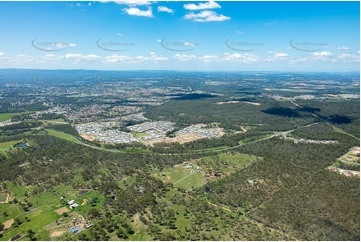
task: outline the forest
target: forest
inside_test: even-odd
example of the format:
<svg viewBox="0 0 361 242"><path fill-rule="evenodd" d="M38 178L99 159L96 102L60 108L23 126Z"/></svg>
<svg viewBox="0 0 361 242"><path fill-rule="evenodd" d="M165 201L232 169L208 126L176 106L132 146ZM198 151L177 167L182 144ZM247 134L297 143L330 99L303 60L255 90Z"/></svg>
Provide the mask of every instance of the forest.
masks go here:
<svg viewBox="0 0 361 242"><path fill-rule="evenodd" d="M110 94L118 80L106 82L95 81L81 71L67 74L74 77L74 81L62 82L41 86L42 81L27 88L0 86L4 101L0 105L0 240L208 240L321 240L360 241L360 176L349 176L331 171L330 167L355 171L359 171L359 162L343 162L339 159L353 148L360 146L359 98L330 98L327 94L342 95L346 92L355 96L356 90L343 81L344 76L299 74L300 81L315 85L313 79L320 81L330 77L334 80L327 89L309 88L314 97L304 97L299 89L294 90L289 75L268 74L265 79L255 82L250 74L235 73L231 74L217 73L203 77L205 73L166 73L158 80L158 73L118 74L124 82L133 86L128 91L141 87L152 95L150 100L127 98L117 94L127 92L122 89L117 93ZM118 125L107 129L131 133L129 127L147 121L170 121L175 123L174 129L165 133L165 137L174 137L177 131L194 124L220 128L225 133L217 138L202 138L183 143L113 143L86 139L76 129L77 123L114 123ZM130 81L133 75L144 78L148 75L155 77L143 86L140 81ZM133 113L134 107L142 109Z"/></svg>

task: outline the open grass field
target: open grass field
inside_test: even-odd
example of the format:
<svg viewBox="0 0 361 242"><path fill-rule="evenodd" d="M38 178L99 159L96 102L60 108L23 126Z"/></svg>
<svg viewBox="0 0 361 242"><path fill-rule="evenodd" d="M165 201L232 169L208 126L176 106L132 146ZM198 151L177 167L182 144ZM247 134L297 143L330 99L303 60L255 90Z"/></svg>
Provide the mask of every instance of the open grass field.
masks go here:
<svg viewBox="0 0 361 242"><path fill-rule="evenodd" d="M205 184L209 179L215 179L211 175L215 172L220 172L222 176L228 175L246 167L257 160L262 158L246 154L236 153L228 153L222 153L217 155L205 157L194 161L195 162L180 165L176 165L173 167L165 169L162 171L155 171L154 176L159 179L166 183L172 183L175 187L182 188L188 190L199 187ZM211 174L209 178L204 175L208 173Z"/></svg>
<svg viewBox="0 0 361 242"><path fill-rule="evenodd" d="M185 166L181 165L175 165L174 167L168 168L163 171L164 172L159 172L155 173L155 177L160 178L164 182L168 183L172 183L174 186L188 190L190 190L193 188L199 187L203 185L205 181L205 179L202 172L200 171L196 171L195 167L189 168L185 168Z"/></svg>
<svg viewBox="0 0 361 242"><path fill-rule="evenodd" d="M49 125L54 124L69 124L65 121L63 120L65 119L55 119L51 120L39 120L41 121L45 124L47 125L51 124Z"/></svg>
<svg viewBox="0 0 361 242"><path fill-rule="evenodd" d="M57 131L50 129L46 129L48 135L50 135L60 138L65 139L69 141L75 142L76 143L80 143L80 141L73 136L69 134L67 134L63 132Z"/></svg>
<svg viewBox="0 0 361 242"><path fill-rule="evenodd" d="M15 199L19 202L13 203L0 204L0 224L13 219L20 219L21 224L17 226L12 225L9 229L4 232L3 236L0 240L8 240L12 237L18 234L26 234L27 230L31 229L36 232L38 239L45 240L49 239L50 233L46 226L47 225L52 223L61 217L62 217L63 212L70 211L66 202L70 200L75 200L80 206L72 210L82 215L91 208L94 207L90 204L95 203L95 206L101 206L104 201L104 197L95 191L90 191L82 196L78 196L78 191L65 185L60 185L55 187L51 190L35 195L32 193L33 187L29 186L17 186L10 182L5 183L7 188L10 192L11 200ZM25 200L33 205L26 211L20 206L20 202L24 204ZM64 198L64 202L59 198L63 196ZM30 240L26 236L22 239ZM87 203L83 203L86 199Z"/></svg>
<svg viewBox="0 0 361 242"><path fill-rule="evenodd" d="M246 154L228 152L202 158L198 159L196 163L206 174L207 177L212 178L216 178L213 176L217 173L219 177L227 176L239 170L243 169L249 165L253 162L258 161L256 160L262 158Z"/></svg>
<svg viewBox="0 0 361 242"><path fill-rule="evenodd" d="M0 143L0 153L4 153L8 151L12 148L13 148L14 145L18 143L23 142L22 140L15 140L11 141L5 142Z"/></svg>
<svg viewBox="0 0 361 242"><path fill-rule="evenodd" d="M18 116L19 115L32 113L30 110L29 112L25 112L13 113L0 113L0 122L8 120L15 116Z"/></svg>

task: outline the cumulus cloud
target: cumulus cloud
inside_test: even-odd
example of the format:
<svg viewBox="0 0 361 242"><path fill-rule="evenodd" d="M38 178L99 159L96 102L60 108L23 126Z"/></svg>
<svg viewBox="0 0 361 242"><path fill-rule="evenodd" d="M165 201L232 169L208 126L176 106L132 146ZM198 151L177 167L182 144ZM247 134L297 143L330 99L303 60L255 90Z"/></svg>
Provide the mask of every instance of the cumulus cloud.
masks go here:
<svg viewBox="0 0 361 242"><path fill-rule="evenodd" d="M70 54L65 54L65 58L67 59L71 59L75 61L75 62L90 61L95 61L99 59L100 57L101 59L101 57L94 54L90 54L86 55L75 53L68 53Z"/></svg>
<svg viewBox="0 0 361 242"><path fill-rule="evenodd" d="M254 54L248 54L232 53L234 54L225 53L224 55L223 61L239 62L246 63L250 63L259 61L259 57Z"/></svg>
<svg viewBox="0 0 361 242"><path fill-rule="evenodd" d="M18 64L22 64L26 63L35 62L36 60L36 58L35 57L23 54L19 54L14 56L4 58L3 62L4 61L8 63Z"/></svg>
<svg viewBox="0 0 361 242"><path fill-rule="evenodd" d="M149 17L153 17L152 9L151 7L146 10L142 10L138 8L134 7L129 7L131 8L124 8L123 11L128 14L131 15L136 16Z"/></svg>
<svg viewBox="0 0 361 242"><path fill-rule="evenodd" d="M287 53L281 52L276 52L274 56L277 57L288 57L289 55Z"/></svg>
<svg viewBox="0 0 361 242"><path fill-rule="evenodd" d="M4 52L0 52L0 56L3 56L4 54Z"/></svg>
<svg viewBox="0 0 361 242"><path fill-rule="evenodd" d="M214 62L219 61L222 59L217 55L204 55L204 56L199 58L201 61L206 62Z"/></svg>
<svg viewBox="0 0 361 242"><path fill-rule="evenodd" d="M131 59L130 57L123 55L122 55L112 54L114 55L106 56L104 62L109 63L114 63L119 62L130 61Z"/></svg>
<svg viewBox="0 0 361 242"><path fill-rule="evenodd" d="M347 62L360 61L360 55L357 55L348 53L344 53L339 55L338 54L338 58L342 60Z"/></svg>
<svg viewBox="0 0 361 242"><path fill-rule="evenodd" d="M192 10L190 11L199 10L210 9L221 8L221 6L217 3L211 0L211 1L204 3L199 3L198 5L193 3L188 4L184 4L184 8L187 10Z"/></svg>
<svg viewBox="0 0 361 242"><path fill-rule="evenodd" d="M339 47L336 49L341 50L350 50L350 48L349 47L341 46L343 47Z"/></svg>
<svg viewBox="0 0 361 242"><path fill-rule="evenodd" d="M256 62L260 61L260 59L257 55L253 54L248 54L250 53L245 54L235 53L224 53L224 55L222 56L214 55L208 54L210 55L203 55L205 56L199 58L201 61L206 62L232 62L245 63L247 64Z"/></svg>
<svg viewBox="0 0 361 242"><path fill-rule="evenodd" d="M163 61L165 61L169 59L168 57L165 57L161 55L158 55L154 52L150 52L150 59L156 62Z"/></svg>
<svg viewBox="0 0 361 242"><path fill-rule="evenodd" d="M199 13L190 12L183 17L188 20L192 20L195 22L204 22L219 21L223 21L230 20L231 18L227 16L225 16L221 14L217 14L216 12L208 10L204 10L206 11L202 11Z"/></svg>
<svg viewBox="0 0 361 242"><path fill-rule="evenodd" d="M288 54L284 52L274 51L268 51L268 54L272 54L273 55L269 55L265 58L262 60L269 62L284 60L287 60L287 58L285 58L290 56Z"/></svg>
<svg viewBox="0 0 361 242"><path fill-rule="evenodd" d="M41 57L42 58L41 62L55 62L60 60L64 58L64 56L60 55L51 54L47 54Z"/></svg>
<svg viewBox="0 0 361 242"><path fill-rule="evenodd" d="M174 13L174 10L169 8L165 6L158 6L157 10L159 11L157 12L166 12L171 14Z"/></svg>
<svg viewBox="0 0 361 242"><path fill-rule="evenodd" d="M313 56L320 57L330 56L333 54L331 52L327 51L321 51L319 52L315 52L314 51Z"/></svg>
<svg viewBox="0 0 361 242"><path fill-rule="evenodd" d="M197 59L197 56L195 55L179 54L177 54L172 57L180 61L188 61Z"/></svg>
<svg viewBox="0 0 361 242"><path fill-rule="evenodd" d="M169 59L168 57L165 57L161 55L157 55L155 52L151 52L150 51L149 56L130 56L113 54L104 58L104 62L107 63L115 63L119 62L132 63L139 63L147 61L153 61L157 63L161 61L165 61Z"/></svg>

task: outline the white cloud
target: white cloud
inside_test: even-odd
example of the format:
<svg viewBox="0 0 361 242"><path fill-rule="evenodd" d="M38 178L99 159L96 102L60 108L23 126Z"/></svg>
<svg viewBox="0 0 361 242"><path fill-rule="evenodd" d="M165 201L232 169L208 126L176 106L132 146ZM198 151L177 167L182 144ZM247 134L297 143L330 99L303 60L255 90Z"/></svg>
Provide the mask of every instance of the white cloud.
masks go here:
<svg viewBox="0 0 361 242"><path fill-rule="evenodd" d="M339 47L336 49L341 50L350 50L350 48L349 47L341 46L343 47Z"/></svg>
<svg viewBox="0 0 361 242"><path fill-rule="evenodd" d="M157 55L155 52L151 52L149 53L150 55L150 59L156 62L163 61L165 61L169 59L168 57L165 57L161 55Z"/></svg>
<svg viewBox="0 0 361 242"><path fill-rule="evenodd" d="M0 52L0 56L3 56L4 54L4 52Z"/></svg>
<svg viewBox="0 0 361 242"><path fill-rule="evenodd" d="M314 51L313 56L320 57L330 56L333 54L331 52L327 51L321 51L319 52L315 52Z"/></svg>
<svg viewBox="0 0 361 242"><path fill-rule="evenodd" d="M225 55L223 59L221 60L226 61L235 62L250 63L259 61L259 57L254 54L246 54L234 53L232 54L226 53L223 55Z"/></svg>
<svg viewBox="0 0 361 242"><path fill-rule="evenodd" d="M155 56L157 57L154 57L151 59L157 62L160 61L165 61L169 59L168 57L160 56Z"/></svg>
<svg viewBox="0 0 361 242"><path fill-rule="evenodd" d="M139 61L145 61L149 59L148 57L142 56L136 56L136 58L135 59Z"/></svg>
<svg viewBox="0 0 361 242"><path fill-rule="evenodd" d="M276 52L274 56L277 57L288 57L289 55L287 53L281 52Z"/></svg>
<svg viewBox="0 0 361 242"><path fill-rule="evenodd" d="M284 60L288 60L289 59L284 57L289 57L289 55L287 53L275 51L268 51L268 54L273 54L271 55L270 55L264 58L263 60L269 62Z"/></svg>
<svg viewBox="0 0 361 242"><path fill-rule="evenodd" d="M203 55L205 56L198 58L204 62L214 62L219 61L222 59L217 55Z"/></svg>
<svg viewBox="0 0 361 242"><path fill-rule="evenodd" d="M199 10L210 9L221 8L221 6L217 3L213 1L211 1L204 3L200 3L197 5L193 3L188 4L184 4L184 8L187 10L192 10L190 11Z"/></svg>
<svg viewBox="0 0 361 242"><path fill-rule="evenodd" d="M149 57L145 56L137 56L133 57L131 56L112 54L114 55L107 56L104 58L104 62L107 63L115 63L119 62L132 63L139 63L147 61L153 61L157 63L161 61L165 61L168 60L168 57L163 57L165 56L158 55L154 52L150 52L149 55Z"/></svg>
<svg viewBox="0 0 361 242"><path fill-rule="evenodd" d="M65 54L65 58L68 59L72 59L76 62L87 61L95 61L99 59L100 58L102 57L92 54L85 55L76 53L75 54L73 53L68 53L70 54Z"/></svg>
<svg viewBox="0 0 361 242"><path fill-rule="evenodd" d="M113 63L120 62L129 61L132 59L129 57L124 55L120 55L112 54L114 55L106 56L104 61L107 63Z"/></svg>
<svg viewBox="0 0 361 242"><path fill-rule="evenodd" d="M47 54L41 57L42 59L43 60L39 62L51 62L58 61L64 58L64 56L60 55L51 54Z"/></svg>
<svg viewBox="0 0 361 242"><path fill-rule="evenodd" d="M161 12L174 13L174 10L169 8L165 6L158 6L157 10L159 11L157 12Z"/></svg>
<svg viewBox="0 0 361 242"><path fill-rule="evenodd" d="M152 9L151 7L146 10L142 10L138 8L134 7L129 7L131 8L124 8L123 11L130 15L136 16L149 17L153 17Z"/></svg>
<svg viewBox="0 0 361 242"><path fill-rule="evenodd" d="M5 62L10 63L21 64L25 63L34 62L36 61L36 59L35 57L22 54L18 54L18 55L10 57L5 57L4 60Z"/></svg>
<svg viewBox="0 0 361 242"><path fill-rule="evenodd" d="M247 64L256 62L260 61L260 59L257 55L253 54L249 54L231 53L224 53L224 56L212 55L213 54L205 55L204 56L199 58L201 61L206 62L234 62L245 63Z"/></svg>
<svg viewBox="0 0 361 242"><path fill-rule="evenodd" d="M213 11L206 10L204 11L199 12L201 13L197 13L191 12L189 13L184 16L185 19L192 20L195 22L204 22L219 21L223 21L230 20L231 18L227 16L225 16L221 14L217 14L217 13Z"/></svg>
<svg viewBox="0 0 361 242"><path fill-rule="evenodd" d="M342 60L347 62L354 61L360 61L360 55L356 55L348 53L345 53L338 55L338 58Z"/></svg>
<svg viewBox="0 0 361 242"><path fill-rule="evenodd" d="M177 54L172 57L180 61L188 61L197 59L197 56L195 55L179 54Z"/></svg>

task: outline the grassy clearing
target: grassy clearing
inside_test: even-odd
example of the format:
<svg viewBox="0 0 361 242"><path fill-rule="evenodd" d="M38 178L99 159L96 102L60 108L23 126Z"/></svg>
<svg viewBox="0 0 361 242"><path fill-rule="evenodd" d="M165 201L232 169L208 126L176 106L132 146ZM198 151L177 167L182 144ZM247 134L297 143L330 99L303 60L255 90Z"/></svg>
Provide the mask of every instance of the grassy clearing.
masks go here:
<svg viewBox="0 0 361 242"><path fill-rule="evenodd" d="M0 122L4 121L9 120L15 116L26 114L29 114L33 112L31 111L29 111L27 112L10 113L0 113Z"/></svg>
<svg viewBox="0 0 361 242"><path fill-rule="evenodd" d="M203 185L210 179L215 179L214 174L219 172L221 177L228 175L246 167L257 160L262 158L246 154L228 152L202 158L201 158L190 163L180 165L176 165L173 167L164 169L163 171L155 171L153 176L159 179L166 183L172 183L175 187L190 190L194 188L199 187ZM199 168L197 171L197 167Z"/></svg>
<svg viewBox="0 0 361 242"><path fill-rule="evenodd" d="M18 227L12 226L6 231L2 240L8 240L12 237L18 234L26 234L27 230L31 229L36 233L36 237L41 240L49 240L50 232L44 227L62 216L55 212L58 209L62 207L68 208L66 201L75 200L80 206L73 210L83 215L91 208L94 207L102 206L105 198L96 191L90 191L79 198L77 190L64 185L55 186L52 190L41 193L37 195L33 195L33 186L17 186L10 182L6 182L6 186L11 196L12 201L15 197L19 202L11 204L9 203L0 205L0 223L4 222L13 218L17 218L22 222ZM32 204L29 211L24 211L19 204L25 202L25 200ZM59 197L65 197L63 202ZM81 205L85 200L88 201L82 205ZM25 238L24 239L29 240L29 238Z"/></svg>
<svg viewBox="0 0 361 242"><path fill-rule="evenodd" d="M205 181L205 179L202 172L201 171L197 172L194 165L192 168L185 168L185 166L181 165L176 165L176 166L169 168L166 169L162 172L157 172L154 176L166 183L170 183L174 184L174 186L188 190L191 190L192 188L199 187L203 185Z"/></svg>
<svg viewBox="0 0 361 242"><path fill-rule="evenodd" d="M50 135L60 138L65 139L72 142L79 143L81 142L76 138L73 136L69 134L67 134L63 132L57 131L50 129L46 129L48 135Z"/></svg>
<svg viewBox="0 0 361 242"><path fill-rule="evenodd" d="M222 153L217 155L204 158L199 160L197 164L205 169L209 169L209 168L218 170L223 173L221 174L231 173L244 168L253 162L257 160L257 157L252 155L237 153Z"/></svg>
<svg viewBox="0 0 361 242"><path fill-rule="evenodd" d="M58 124L67 124L69 123L63 120L65 119L56 119L52 120L38 120L44 123L45 125Z"/></svg>
<svg viewBox="0 0 361 242"><path fill-rule="evenodd" d="M15 140L11 141L5 142L0 143L0 153L4 153L9 151L10 149L14 148L14 146L15 144L23 142L23 140Z"/></svg>

